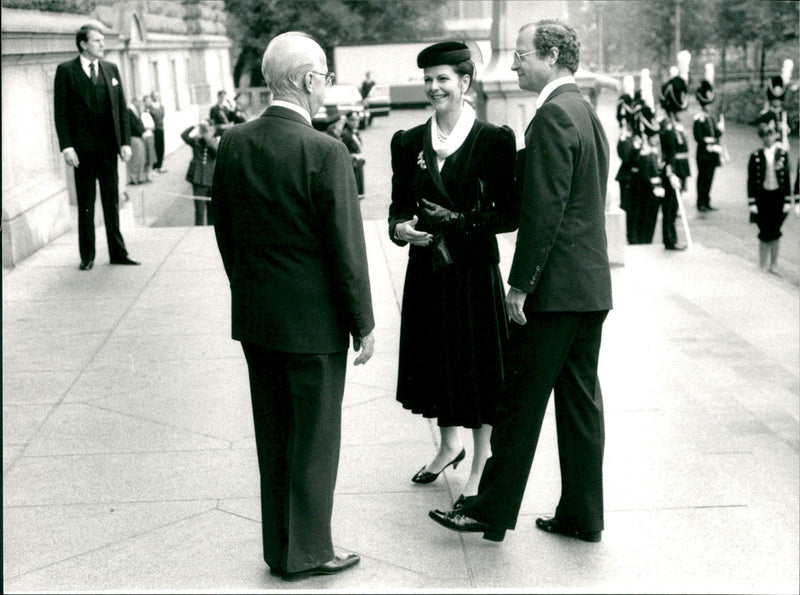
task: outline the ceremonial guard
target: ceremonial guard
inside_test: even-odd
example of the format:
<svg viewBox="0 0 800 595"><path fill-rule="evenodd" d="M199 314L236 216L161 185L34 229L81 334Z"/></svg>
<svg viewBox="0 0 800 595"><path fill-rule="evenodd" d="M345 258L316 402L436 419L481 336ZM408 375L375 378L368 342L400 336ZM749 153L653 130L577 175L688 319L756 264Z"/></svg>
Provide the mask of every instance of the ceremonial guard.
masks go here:
<svg viewBox="0 0 800 595"><path fill-rule="evenodd" d="M641 141L635 133L634 128L635 117L634 112L634 82L632 76L626 75L623 79L623 93L618 100L616 117L619 125L619 136L617 146L617 151L621 164L615 179L620 185L620 208L626 212L626 236L629 244L635 243L634 232L634 219L631 212L636 208L630 205L636 198L631 191L633 180L638 170L636 162Z"/></svg>
<svg viewBox="0 0 800 595"><path fill-rule="evenodd" d="M678 244L675 222L679 209L678 201L682 198L677 194L686 190L686 179L690 176L689 157L684 128L677 115L688 107L688 73L691 56L688 51L681 51L678 55L678 74L665 83L661 89L661 104L667 115L660 123L660 136L662 156L664 163L662 175L665 194L662 204L662 233L665 250L683 250L686 246Z"/></svg>
<svg viewBox="0 0 800 595"><path fill-rule="evenodd" d="M783 61L781 76L772 76L767 83L766 94L766 104L759 116L758 120L759 124L767 119L773 119L775 123L775 129L778 135L778 140L784 149L788 151L789 147L788 139L789 129L786 113L784 109L784 100L793 67L793 61L789 59Z"/></svg>
<svg viewBox="0 0 800 595"><path fill-rule="evenodd" d="M637 198L637 208L635 212L634 227L634 233L635 243L648 244L652 243L659 207L665 197L665 192L662 182L662 176L663 162L661 154L661 145L659 137L660 127L654 112L650 105L643 102L637 112L637 127L640 132L639 139L641 146L637 156L637 172L633 192Z"/></svg>
<svg viewBox="0 0 800 595"><path fill-rule="evenodd" d="M724 129L723 115L717 121L709 111L709 107L715 100L716 95L713 87L714 67L711 63L706 64L705 77L694 94L702 110L694 117L693 132L697 147L696 159L697 163L697 210L701 212L713 211L718 210L710 204L710 192L713 180L715 169L721 165L722 148L719 141Z"/></svg>

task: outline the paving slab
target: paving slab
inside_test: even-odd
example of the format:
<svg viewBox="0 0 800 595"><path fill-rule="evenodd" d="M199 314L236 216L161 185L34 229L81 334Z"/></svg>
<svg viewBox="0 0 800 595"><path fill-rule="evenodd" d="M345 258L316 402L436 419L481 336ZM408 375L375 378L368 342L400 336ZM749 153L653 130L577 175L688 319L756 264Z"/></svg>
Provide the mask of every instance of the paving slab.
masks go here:
<svg viewBox="0 0 800 595"><path fill-rule="evenodd" d="M673 255L656 246L629 247L625 266L612 269L616 305L605 326L600 368L606 411L605 503L606 527L601 544L587 544L535 530L535 518L551 513L559 497L560 483L552 402L548 410L517 527L500 545L443 530L427 518L429 508L448 508L462 491L470 470L465 464L426 486L413 485L409 478L433 455L439 436L435 423L405 411L394 397L406 251L389 242L383 219L364 223L376 316L376 356L365 366L348 366L343 411L343 440L333 524L335 546L363 554L360 567L341 575L288 584L269 575L261 558L259 488L246 367L239 345L230 339L229 294L210 228L135 228L126 237L133 256L146 262L142 267L97 266L89 275L76 269L74 233L47 247L3 276L4 368L4 587L7 592L252 591L310 590L358 592L516 589L527 592L797 592L800 470L798 288L759 272L742 260L703 247ZM514 233L498 238L504 276L514 249ZM471 456L471 433L460 433Z"/></svg>

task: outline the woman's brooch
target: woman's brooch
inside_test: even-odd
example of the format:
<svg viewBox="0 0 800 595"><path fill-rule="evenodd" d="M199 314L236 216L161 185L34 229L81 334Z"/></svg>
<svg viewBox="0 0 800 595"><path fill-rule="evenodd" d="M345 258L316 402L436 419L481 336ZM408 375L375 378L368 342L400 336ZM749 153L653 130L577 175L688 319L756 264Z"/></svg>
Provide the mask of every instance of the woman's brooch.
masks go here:
<svg viewBox="0 0 800 595"><path fill-rule="evenodd" d="M420 168L424 170L427 169L423 154L423 151L420 151L417 158L417 163Z"/></svg>

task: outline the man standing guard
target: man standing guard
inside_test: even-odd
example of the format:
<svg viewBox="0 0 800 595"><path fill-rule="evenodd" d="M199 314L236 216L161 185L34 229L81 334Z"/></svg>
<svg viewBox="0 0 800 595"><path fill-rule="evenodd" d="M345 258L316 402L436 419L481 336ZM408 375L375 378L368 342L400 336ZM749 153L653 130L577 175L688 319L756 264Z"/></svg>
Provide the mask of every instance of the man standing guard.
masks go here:
<svg viewBox="0 0 800 595"><path fill-rule="evenodd" d="M605 226L605 198L608 174L608 140L593 107L582 97L573 76L578 66L580 46L574 28L559 20L542 20L519 30L512 69L518 74L520 88L539 94L536 113L527 131L520 222L506 300L507 314L511 319L507 371L491 439L491 454L481 478L478 494L458 509L448 512L430 511L431 518L447 528L461 532L483 532L486 539L501 541L506 530L515 528L550 394L554 390L562 487L561 498L554 517L536 519L537 528L592 542L599 541L604 527L602 472L604 425L602 398L597 370L603 323L611 306L611 280Z"/></svg>
<svg viewBox="0 0 800 595"><path fill-rule="evenodd" d="M697 147L696 159L697 163L697 210L701 212L718 210L710 204L710 192L716 167L721 165L722 148L719 142L724 127L722 115L717 122L709 110L709 106L715 101L715 93L713 85L714 73L714 64L708 63L705 69L705 78L701 82L695 94L696 98L702 110L694 117L693 132Z"/></svg>
<svg viewBox="0 0 800 595"><path fill-rule="evenodd" d="M678 53L678 73L665 83L661 89L661 104L667 115L660 123L661 129L659 133L664 164L662 175L665 194L662 204L662 239L666 250L684 250L686 246L678 243L675 221L680 210L678 201L683 199L678 194L685 191L687 186L686 181L690 175L689 156L684 126L680 121L678 114L688 108L688 77L690 53L684 50Z"/></svg>
<svg viewBox="0 0 800 595"><path fill-rule="evenodd" d="M117 65L101 60L104 54L104 35L98 25L88 24L81 27L76 34L76 42L80 55L73 60L59 64L56 71L54 86L54 118L60 149L68 166L74 168L78 213L80 270L92 270L95 257L94 209L96 196L96 183L99 182L102 206L111 264L136 265L141 264L129 258L119 226L119 207L117 154L125 161L131 157L129 116Z"/></svg>
<svg viewBox="0 0 800 595"><path fill-rule="evenodd" d="M248 367L261 486L263 556L272 573L288 580L343 571L359 562L357 554L335 555L331 535L331 519L340 448L342 402L350 334L357 352L356 365L366 363L374 353L373 318L363 226L350 157L343 143L313 129L310 118L322 105L335 74L328 72L324 50L305 33L288 32L273 38L263 55L262 72L275 99L261 117L228 129L220 141L212 190L216 238L232 293L232 338L241 342Z"/></svg>

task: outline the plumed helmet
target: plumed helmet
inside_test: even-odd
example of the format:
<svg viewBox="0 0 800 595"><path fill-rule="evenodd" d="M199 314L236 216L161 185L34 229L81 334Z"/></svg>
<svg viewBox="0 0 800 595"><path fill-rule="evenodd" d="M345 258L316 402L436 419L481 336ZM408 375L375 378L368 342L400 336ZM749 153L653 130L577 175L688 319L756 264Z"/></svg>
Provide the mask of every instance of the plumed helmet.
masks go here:
<svg viewBox="0 0 800 595"><path fill-rule="evenodd" d="M715 96L715 92L712 84L707 80L702 80L698 88L695 93L695 97L700 104L705 106L713 103Z"/></svg>
<svg viewBox="0 0 800 595"><path fill-rule="evenodd" d="M687 84L685 80L678 75L669 80L661 87L660 102L664 110L670 113L675 113L685 110L688 106L688 93Z"/></svg>
<svg viewBox="0 0 800 595"><path fill-rule="evenodd" d="M766 91L768 100L771 101L776 99L783 100L785 96L786 87L781 76L773 76L768 80Z"/></svg>
<svg viewBox="0 0 800 595"><path fill-rule="evenodd" d="M637 111L637 121L639 125L639 129L648 136L652 136L659 133L660 127L654 111L645 104L642 104Z"/></svg>

